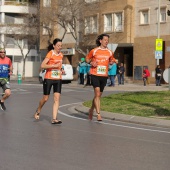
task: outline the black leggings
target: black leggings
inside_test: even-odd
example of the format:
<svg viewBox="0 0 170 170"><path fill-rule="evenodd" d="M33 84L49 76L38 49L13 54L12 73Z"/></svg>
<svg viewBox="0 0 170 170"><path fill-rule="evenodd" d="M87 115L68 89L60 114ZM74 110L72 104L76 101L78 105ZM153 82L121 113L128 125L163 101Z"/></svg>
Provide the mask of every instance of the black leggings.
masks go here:
<svg viewBox="0 0 170 170"><path fill-rule="evenodd" d="M62 80L56 80L48 79L44 79L43 84L43 91L44 95L49 95L50 93L52 85L53 87L53 93L57 92L55 93L61 93L62 84Z"/></svg>

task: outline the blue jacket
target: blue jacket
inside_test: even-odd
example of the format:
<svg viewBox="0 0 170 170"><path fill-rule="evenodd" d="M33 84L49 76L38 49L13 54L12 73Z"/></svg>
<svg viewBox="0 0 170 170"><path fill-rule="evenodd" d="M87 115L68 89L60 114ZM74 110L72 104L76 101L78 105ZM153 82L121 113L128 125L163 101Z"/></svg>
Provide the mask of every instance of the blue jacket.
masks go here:
<svg viewBox="0 0 170 170"><path fill-rule="evenodd" d="M111 75L116 75L117 69L117 64L115 63L111 64L113 65L109 65L109 69L108 73L109 77Z"/></svg>
<svg viewBox="0 0 170 170"><path fill-rule="evenodd" d="M79 65L79 73L86 74L87 74L87 63L85 62L81 62Z"/></svg>
<svg viewBox="0 0 170 170"><path fill-rule="evenodd" d="M87 64L87 73L90 74L90 70L91 66L90 64Z"/></svg>

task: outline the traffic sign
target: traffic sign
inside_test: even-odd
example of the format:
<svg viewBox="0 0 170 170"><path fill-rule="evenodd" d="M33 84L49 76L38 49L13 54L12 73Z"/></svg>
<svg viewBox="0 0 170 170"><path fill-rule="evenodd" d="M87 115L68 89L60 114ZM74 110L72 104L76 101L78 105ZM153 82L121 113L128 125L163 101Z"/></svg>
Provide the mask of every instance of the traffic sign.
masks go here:
<svg viewBox="0 0 170 170"><path fill-rule="evenodd" d="M163 40L161 39L156 39L156 51L162 51L163 47Z"/></svg>
<svg viewBox="0 0 170 170"><path fill-rule="evenodd" d="M155 51L155 59L162 59L163 57L163 52L161 51Z"/></svg>

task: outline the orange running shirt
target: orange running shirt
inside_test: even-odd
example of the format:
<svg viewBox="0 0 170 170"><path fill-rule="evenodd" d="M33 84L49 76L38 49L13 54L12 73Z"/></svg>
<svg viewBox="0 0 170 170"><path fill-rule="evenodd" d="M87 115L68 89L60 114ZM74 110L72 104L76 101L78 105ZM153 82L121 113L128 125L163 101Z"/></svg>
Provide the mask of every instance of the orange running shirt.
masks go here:
<svg viewBox="0 0 170 170"><path fill-rule="evenodd" d="M92 49L86 57L88 59L92 61L90 62L96 61L97 63L97 67L95 67L91 66L90 73L90 74L98 76L102 76L106 77L108 76L108 72L109 62L111 61L115 62L115 60L114 55L112 51L106 48L107 49L103 49L99 47L95 47L97 48Z"/></svg>
<svg viewBox="0 0 170 170"><path fill-rule="evenodd" d="M61 66L60 67L56 69L52 68L46 69L45 79L50 79L57 80L62 79L62 75L61 71L62 65L63 54L61 52L58 54L55 53L54 50L51 50L51 52L50 50L46 56L46 58L50 59L49 60L47 64L50 65L56 64L60 62L61 64Z"/></svg>

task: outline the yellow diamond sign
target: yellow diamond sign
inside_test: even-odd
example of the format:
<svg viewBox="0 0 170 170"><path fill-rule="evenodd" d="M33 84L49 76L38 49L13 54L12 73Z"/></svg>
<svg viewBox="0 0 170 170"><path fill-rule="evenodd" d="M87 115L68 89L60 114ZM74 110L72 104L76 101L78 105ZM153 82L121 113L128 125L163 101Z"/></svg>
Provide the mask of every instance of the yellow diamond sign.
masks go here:
<svg viewBox="0 0 170 170"><path fill-rule="evenodd" d="M156 51L162 51L163 47L163 40L161 39L156 39Z"/></svg>

